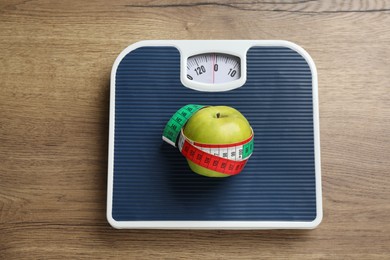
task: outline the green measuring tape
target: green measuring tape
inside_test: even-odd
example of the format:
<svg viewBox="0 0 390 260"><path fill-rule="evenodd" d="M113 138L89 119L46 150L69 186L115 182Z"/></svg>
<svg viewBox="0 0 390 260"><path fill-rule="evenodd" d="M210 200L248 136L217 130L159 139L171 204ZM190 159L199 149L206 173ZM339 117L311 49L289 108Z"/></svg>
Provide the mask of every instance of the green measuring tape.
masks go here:
<svg viewBox="0 0 390 260"><path fill-rule="evenodd" d="M193 104L189 104L179 109L170 119L166 125L163 132L163 140L172 145L176 147L176 143L178 139L181 130L189 119L198 111L206 106Z"/></svg>

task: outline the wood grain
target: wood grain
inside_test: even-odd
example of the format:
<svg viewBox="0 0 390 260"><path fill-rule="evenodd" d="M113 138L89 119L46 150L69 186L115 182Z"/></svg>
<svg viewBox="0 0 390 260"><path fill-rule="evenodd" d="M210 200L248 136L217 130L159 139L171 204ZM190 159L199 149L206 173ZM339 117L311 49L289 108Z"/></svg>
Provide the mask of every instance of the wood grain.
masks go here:
<svg viewBox="0 0 390 260"><path fill-rule="evenodd" d="M389 138L390 120L390 1L319 1L309 0L271 1L195 1L191 0L163 1L88 1L3 0L0 4L0 253L0 259L107 259L111 258L136 259L256 259L261 258L284 259L390 259L390 245L390 142ZM146 39L281 39L293 41L306 49L314 59L318 69L319 83L324 219L318 229L310 231L228 231L114 230L106 223L105 216L109 86L110 69L116 56L129 44Z"/></svg>

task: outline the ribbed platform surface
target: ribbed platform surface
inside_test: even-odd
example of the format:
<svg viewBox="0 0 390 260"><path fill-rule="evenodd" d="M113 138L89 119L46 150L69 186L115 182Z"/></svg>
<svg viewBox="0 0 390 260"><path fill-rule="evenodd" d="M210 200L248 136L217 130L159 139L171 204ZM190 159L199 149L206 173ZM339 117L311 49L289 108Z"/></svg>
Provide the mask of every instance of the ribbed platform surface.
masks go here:
<svg viewBox="0 0 390 260"><path fill-rule="evenodd" d="M245 85L232 91L215 93L201 92L185 88L180 81L180 54L175 47L142 47L129 53L121 62L117 70L115 96L114 168L112 217L117 221L156 220L200 220L311 221L316 218L315 162L314 153L312 87L311 72L307 63L297 52L285 47L254 47L249 50L247 57L247 81ZM189 103L209 105L225 105L235 107L247 117L255 132L255 146L253 154L242 173L236 176L222 179L212 179L192 173L188 167L185 159L178 150L162 141L161 137L165 124L176 110Z"/></svg>

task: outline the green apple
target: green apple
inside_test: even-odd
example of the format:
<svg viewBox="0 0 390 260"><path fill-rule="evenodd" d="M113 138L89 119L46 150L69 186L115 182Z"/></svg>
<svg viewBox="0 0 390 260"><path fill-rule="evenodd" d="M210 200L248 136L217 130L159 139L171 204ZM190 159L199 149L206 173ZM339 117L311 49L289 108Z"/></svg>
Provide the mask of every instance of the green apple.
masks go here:
<svg viewBox="0 0 390 260"><path fill-rule="evenodd" d="M232 107L224 106L209 106L198 111L189 119L183 130L185 136L191 140L196 142L208 144L230 144L244 141L252 135L252 130L250 125L246 118L238 111ZM187 161L191 170L198 174L210 177L227 177L228 175L211 170L198 165L187 159Z"/></svg>

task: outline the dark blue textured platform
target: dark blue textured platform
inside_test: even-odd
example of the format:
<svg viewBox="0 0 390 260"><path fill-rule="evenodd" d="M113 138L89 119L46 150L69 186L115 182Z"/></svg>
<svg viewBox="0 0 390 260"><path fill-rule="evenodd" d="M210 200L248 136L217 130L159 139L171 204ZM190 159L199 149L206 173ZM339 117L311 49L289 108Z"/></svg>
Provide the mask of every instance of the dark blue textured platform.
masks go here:
<svg viewBox="0 0 390 260"><path fill-rule="evenodd" d="M180 54L175 47L142 47L131 52L122 60L117 70L115 92L114 172L113 182L112 218L118 221L155 220L232 220L273 221L313 221L316 217L316 199L313 121L312 84L311 72L307 63L297 52L285 47L254 47L249 50L247 57L247 83L240 88L226 92L209 93L192 90L183 86L180 81ZM236 176L222 179L214 179L201 176L191 172L185 159L178 150L162 141L161 137L165 124L176 110L189 103L209 105L225 105L234 107L245 115L253 127L255 134L255 148L253 154L242 173Z"/></svg>

